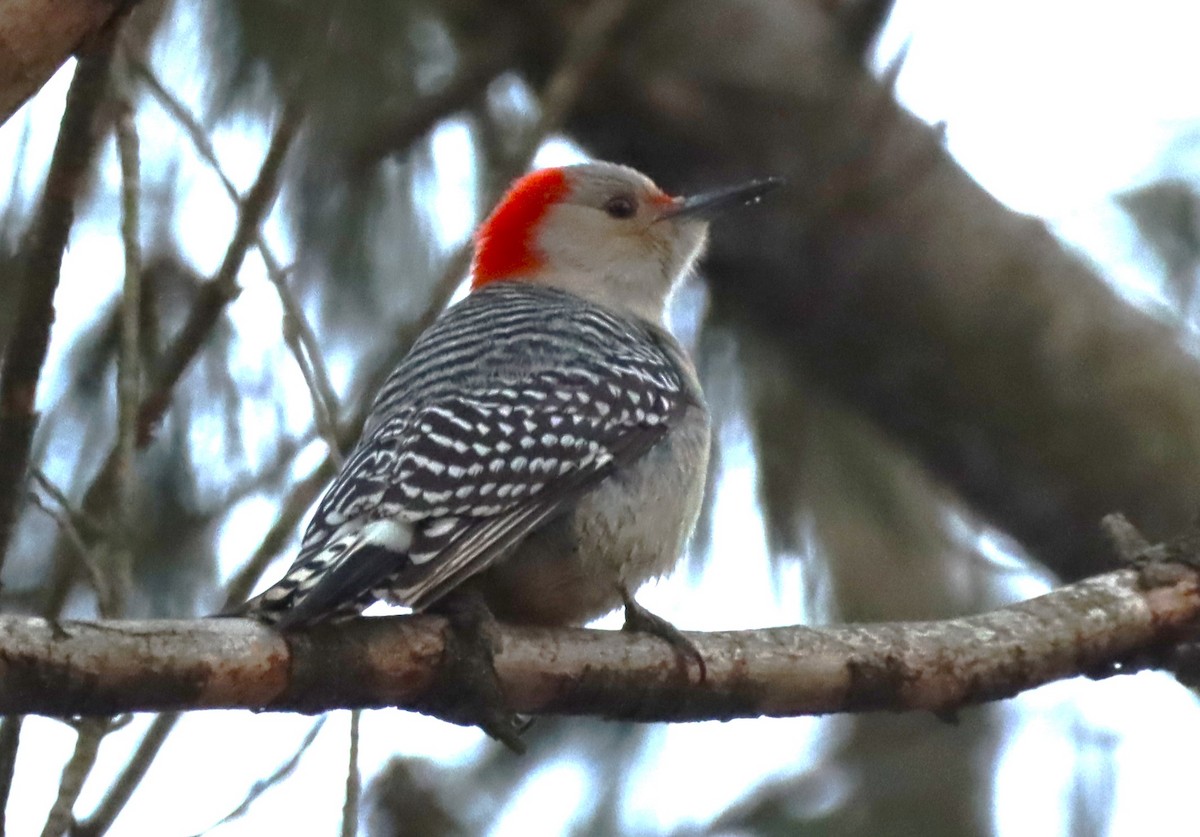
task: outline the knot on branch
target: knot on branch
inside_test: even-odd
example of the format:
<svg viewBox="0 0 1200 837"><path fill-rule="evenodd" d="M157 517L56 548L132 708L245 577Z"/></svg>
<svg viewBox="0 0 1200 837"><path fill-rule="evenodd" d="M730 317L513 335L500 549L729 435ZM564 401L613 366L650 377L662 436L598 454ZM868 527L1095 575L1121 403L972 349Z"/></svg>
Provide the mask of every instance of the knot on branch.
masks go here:
<svg viewBox="0 0 1200 837"><path fill-rule="evenodd" d="M1103 518L1101 526L1121 561L1137 572L1139 587L1150 591L1175 585L1200 572L1200 517L1194 519L1189 529L1171 541L1153 544L1121 513L1112 513ZM1183 684L1193 689L1200 688L1200 624L1192 636L1155 650L1147 650L1121 665L1107 666L1108 674L1143 668L1159 668L1170 672Z"/></svg>
<svg viewBox="0 0 1200 837"><path fill-rule="evenodd" d="M1188 575L1200 571L1200 517L1194 520L1190 528L1173 540L1152 545L1139 530L1121 513L1112 513L1102 518L1101 527L1122 563L1138 571L1141 588L1149 590L1173 585L1183 580Z"/></svg>

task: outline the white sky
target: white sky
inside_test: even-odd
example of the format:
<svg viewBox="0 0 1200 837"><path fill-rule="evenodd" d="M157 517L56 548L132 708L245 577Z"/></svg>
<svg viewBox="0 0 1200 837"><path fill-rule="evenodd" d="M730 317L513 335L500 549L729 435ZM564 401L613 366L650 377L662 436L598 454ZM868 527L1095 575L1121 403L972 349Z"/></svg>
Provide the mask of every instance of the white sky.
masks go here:
<svg viewBox="0 0 1200 837"><path fill-rule="evenodd" d="M1110 195L1160 175L1163 155L1182 131L1199 124L1200 2L901 0L879 50L881 65L910 43L897 92L906 105L928 121L945 121L950 151L983 186L1016 210L1042 216L1132 294L1154 293L1155 281L1125 219L1111 206ZM1071 682L1040 689L1008 704L1013 725L996 778L997 833L1030 837L1061 834L1063 803L1077 765L1071 723L1112 735L1118 740L1116 813L1111 834L1183 834L1194 820L1188 755L1200 748L1200 718L1194 698L1163 677L1148 674L1100 682ZM648 758L629 777L624 823L650 832L709 819L766 776L802 769L803 761L837 744L838 724L799 719L667 726L655 731ZM285 761L312 721L306 717L239 712L191 714L181 723L112 835L187 834L202 831L238 804L251 784ZM777 585L794 598L775 598L761 540L746 543L744 521L755 519L749 466L731 468L720 485L718 518L739 525L717 527L711 565L694 588L681 575L645 590L640 600L685 628L706 629L788 623L802 618L798 576ZM216 837L277 833L287 825L298 833L335 833L341 816L348 714L335 713L291 780L265 794L245 817L211 832ZM187 142L151 103L139 112L138 123L147 166L181 158L180 182L186 189L175 227L184 252L202 273L214 270L234 224L234 212L211 172L181 151ZM76 333L118 288L122 257L108 217L84 216L67 253L55 334ZM307 425L309 404L294 366L269 328L279 310L256 257L241 272L245 291L228 313L247 354L241 373L255 379L275 368L295 395L286 422L291 430ZM365 713L361 765L368 778L397 751L459 762L483 747L480 734L403 712ZM70 752L74 733L58 722L34 718L26 725L9 813L10 834L37 834L52 799L60 766ZM566 826L576 805L590 794L591 775L572 761L558 761L532 773L491 834L555 833ZM18 173L0 163L0 176L17 179L27 200L37 192L54 138L70 69L60 72L28 107L0 130L0 161L13 160L21 131L30 126L29 158ZM168 61L158 60L165 82L196 110L200 105L202 62L195 22L184 16L173 24ZM239 189L250 185L261 159L266 135L261 125L237 124L213 132L217 153ZM445 243L461 240L470 228L471 185L459 166L445 165L434 203ZM274 509L265 498L249 498L221 529L222 556L243 557ZM79 810L88 812L149 721L143 717L105 741L95 779L86 786ZM435 159L465 157L465 127L452 121L437 132ZM54 342L42 402L53 400L64 345ZM564 142L548 148L538 162L550 163L578 153ZM267 227L270 240L286 255L287 239L276 217ZM116 160L110 149L103 161L103 178L116 184ZM721 753L721 770L711 770L713 752Z"/></svg>

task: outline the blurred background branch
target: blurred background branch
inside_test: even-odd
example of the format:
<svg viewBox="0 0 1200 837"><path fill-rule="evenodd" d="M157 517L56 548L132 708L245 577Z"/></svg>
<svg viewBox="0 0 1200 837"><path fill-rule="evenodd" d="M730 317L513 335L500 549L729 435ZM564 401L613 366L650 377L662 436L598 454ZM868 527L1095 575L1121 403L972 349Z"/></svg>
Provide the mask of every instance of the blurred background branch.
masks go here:
<svg viewBox="0 0 1200 837"><path fill-rule="evenodd" d="M96 116L106 97L113 46L111 33L77 64L38 211L24 240L21 279L16 315L0 369L0 569L9 547L13 525L25 493L24 488L37 416L35 411L38 384L49 344L53 313L53 298L59 282L62 259L76 211L76 202L100 139L95 127Z"/></svg>
<svg viewBox="0 0 1200 837"><path fill-rule="evenodd" d="M106 38L130 4L127 0L88 0L78 3L60 3L53 0L22 0L6 4L0 16L0 123L6 122L28 98L33 95L72 54L87 54L96 40Z"/></svg>

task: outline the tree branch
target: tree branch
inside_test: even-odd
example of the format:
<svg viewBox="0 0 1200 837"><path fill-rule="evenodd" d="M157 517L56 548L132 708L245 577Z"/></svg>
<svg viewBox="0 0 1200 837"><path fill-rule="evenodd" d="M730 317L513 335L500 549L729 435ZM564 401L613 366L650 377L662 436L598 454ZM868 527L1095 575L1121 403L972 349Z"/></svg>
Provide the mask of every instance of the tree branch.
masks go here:
<svg viewBox="0 0 1200 837"><path fill-rule="evenodd" d="M19 0L0 5L0 125L4 122L47 81L70 56L115 23L117 16L131 4L114 0L85 0L81 2L59 2L55 0Z"/></svg>
<svg viewBox="0 0 1200 837"><path fill-rule="evenodd" d="M331 454L306 478L292 488L277 514L275 521L265 535L259 547L228 584L222 610L244 601L268 564L279 552L305 512L316 498L321 488L332 477L335 470ZM126 764L93 813L75 825L72 837L97 837L106 833L145 776L168 736L181 716L179 712L169 712L156 717ZM3 744L5 726L0 729L0 748Z"/></svg>
<svg viewBox="0 0 1200 837"><path fill-rule="evenodd" d="M176 339L164 352L149 393L140 406L138 419L140 442L144 444L166 411L175 385L207 341L225 309L240 293L237 277L246 255L258 236L261 224L274 203L280 183L283 164L302 120L303 112L296 103L290 100L285 103L257 179L239 206L237 225L221 265L212 278L205 282Z"/></svg>
<svg viewBox="0 0 1200 837"><path fill-rule="evenodd" d="M139 405L137 415L137 448L146 447L170 403L176 384L203 348L225 309L241 293L236 279L247 252L254 242L261 224L274 202L280 183L282 166L304 116L296 103L288 101L285 105L255 182L239 206L239 213L233 236L221 265L213 276L202 284L179 333L163 353ZM115 443L100 470L85 492L82 509L85 514L99 518L107 517L114 499L113 484L118 458ZM51 586L45 612L56 615L70 589L72 573L60 571Z"/></svg>
<svg viewBox="0 0 1200 837"><path fill-rule="evenodd" d="M359 814L361 798L361 776L359 768L359 755L361 710L352 710L350 721L348 763L342 819L341 837L354 837L358 832Z"/></svg>
<svg viewBox="0 0 1200 837"><path fill-rule="evenodd" d="M389 113L380 120L379 126L354 154L353 166L356 171L364 171L385 157L406 153L413 143L428 133L441 121L470 106L473 101L483 96L489 83L506 68L511 57L496 48L496 43L489 43L489 50L468 64L464 70L441 90L409 104L399 113Z"/></svg>
<svg viewBox="0 0 1200 837"><path fill-rule="evenodd" d="M937 622L889 623L822 628L791 627L689 635L708 663L706 682L690 682L671 648L654 636L597 630L502 627L497 636L496 671L513 710L532 714L591 714L625 720L680 721L876 710L927 710L946 714L966 705L1003 698L1063 677L1117 673L1155 659L1200 627L1200 584L1194 570L1181 570L1172 584L1146 590L1135 570L1123 570L1084 580L1035 599L980 615ZM237 619L58 623L31 617L0 617L0 712L64 715L217 708L318 712L336 708L396 706L435 714L453 701L453 684L438 685L447 624L436 616L359 619L285 636L252 621Z"/></svg>
<svg viewBox="0 0 1200 837"><path fill-rule="evenodd" d="M54 314L53 299L58 286L64 253L75 216L76 202L95 155L99 137L94 124L107 93L116 29L107 28L88 54L79 59L67 96L63 117L39 205L22 248L21 287L12 334L4 350L0 375L0 569L4 563L26 489L32 443L37 422L36 403L37 388L48 349ZM11 61L18 52L14 23L28 7L0 11L0 113L4 119L47 79L56 62L42 76L43 60ZM21 719L12 716L5 721L0 740L0 834L7 829L4 821L17 751ZM17 67L15 85L11 69Z"/></svg>
<svg viewBox="0 0 1200 837"><path fill-rule="evenodd" d="M54 314L53 299L58 286L63 256L74 220L77 198L91 165L99 139L94 127L97 113L106 97L112 53L111 35L92 52L79 61L68 93L62 121L39 205L23 244L20 296L16 303L17 314L0 371L0 568L3 563L25 489L31 446L37 419L35 409L38 384L49 344Z"/></svg>
<svg viewBox="0 0 1200 837"><path fill-rule="evenodd" d="M72 831L72 837L98 837L106 832L145 776L162 745L180 717L180 713L164 713L155 718L132 755L129 762L115 780L94 812L86 819L76 823ZM3 729L0 729L0 746L3 746Z"/></svg>
<svg viewBox="0 0 1200 837"><path fill-rule="evenodd" d="M733 8L721 0L661 4L619 43L564 126L592 155L635 165L665 185L732 183L749 176L784 175L789 185L753 212L732 213L715 226L704 268L719 317L765 339L777 363L797 370L878 423L986 520L1010 534L1034 557L1066 579L1104 571L1096 519L1120 507L1153 539L1186 527L1200 495L1200 367L1175 330L1122 299L1087 260L1055 239L1045 224L1002 206L973 181L943 146L941 129L924 123L895 103L890 87L847 56L842 20L829 14L830 3L747 0ZM577 2L545 5L569 32Z"/></svg>
<svg viewBox="0 0 1200 837"><path fill-rule="evenodd" d="M283 332L286 344L293 355L309 389L314 409L315 425L327 443L337 464L341 465L340 446L337 432L338 402L316 337L300 305L287 284L287 273L267 243L260 226L256 230L255 244L265 264L269 279L276 288L284 311ZM226 175L204 129L186 107L162 83L147 65L135 59L129 59L130 67L160 104L176 121L188 136L199 156L210 165L232 201L241 209L244 202L230 178Z"/></svg>
<svg viewBox="0 0 1200 837"><path fill-rule="evenodd" d="M72 811L85 782L96 761L101 741L113 727L111 718L89 717L76 724L77 738L74 750L63 770L57 797L51 808L42 831L42 837L62 837L74 822Z"/></svg>
<svg viewBox="0 0 1200 837"><path fill-rule="evenodd" d="M116 538L111 546L110 589L112 596L109 601L100 600L101 614L107 617L106 606L116 615L122 614L133 585L131 535L136 525L133 489L137 431L136 423L141 394L142 376L140 342L140 323L142 316L142 261L140 241L140 162L139 141L127 82L123 83L116 104L115 130L122 175L121 198L121 234L125 259L125 271L120 313L120 336L117 371L118 426L114 472Z"/></svg>

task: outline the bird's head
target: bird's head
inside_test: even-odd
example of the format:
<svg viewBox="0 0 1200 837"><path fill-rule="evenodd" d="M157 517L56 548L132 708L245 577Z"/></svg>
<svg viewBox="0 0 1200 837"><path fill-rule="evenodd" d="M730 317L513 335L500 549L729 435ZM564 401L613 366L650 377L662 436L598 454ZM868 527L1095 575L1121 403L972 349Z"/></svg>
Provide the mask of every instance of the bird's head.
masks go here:
<svg viewBox="0 0 1200 837"><path fill-rule="evenodd" d="M660 321L669 294L701 253L706 240L709 217L725 208L754 201L780 181L766 180L686 198L670 197L642 174L630 168L609 163L590 163L535 171L517 180L476 234L471 289L476 290L496 281L513 280L555 287L616 310L628 312L653 322Z"/></svg>

